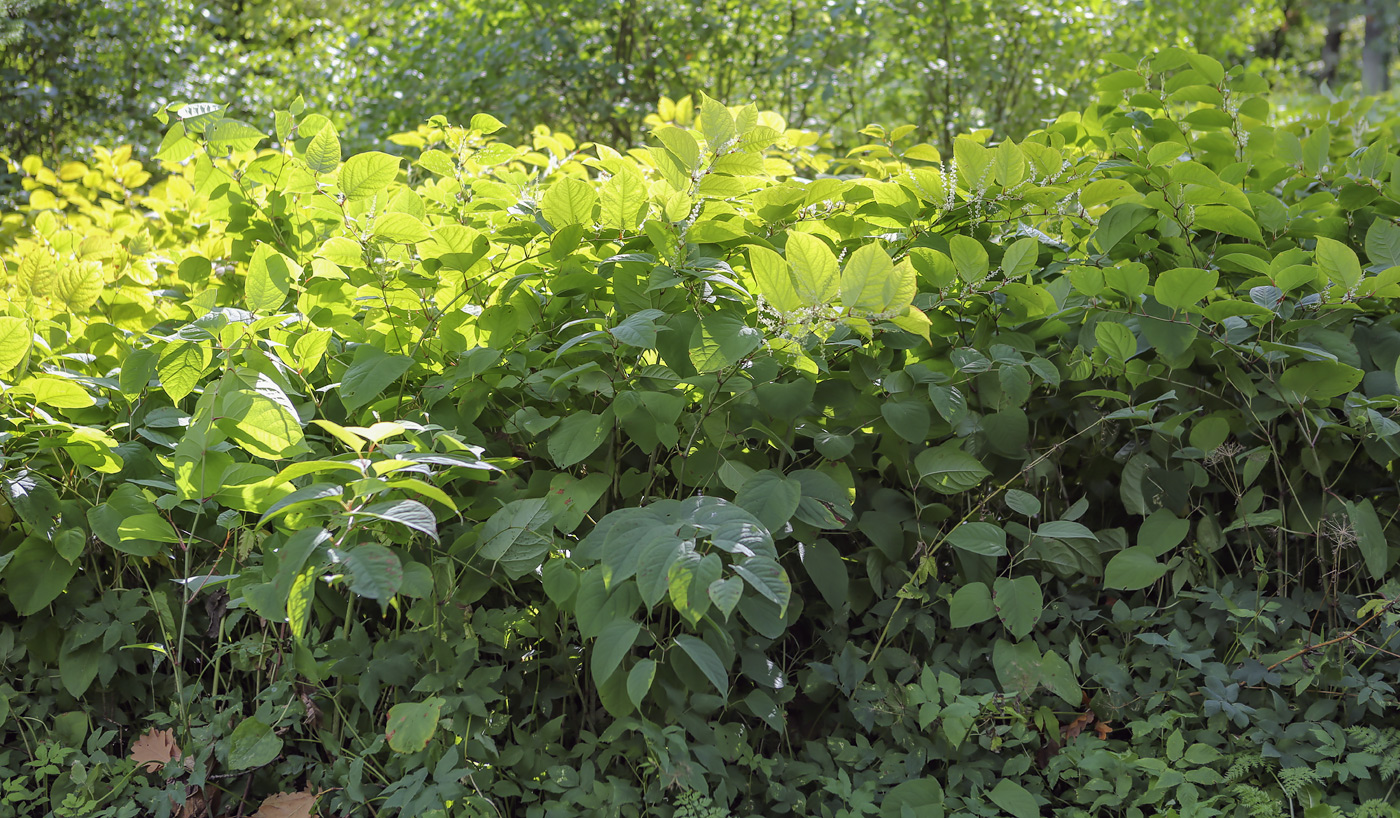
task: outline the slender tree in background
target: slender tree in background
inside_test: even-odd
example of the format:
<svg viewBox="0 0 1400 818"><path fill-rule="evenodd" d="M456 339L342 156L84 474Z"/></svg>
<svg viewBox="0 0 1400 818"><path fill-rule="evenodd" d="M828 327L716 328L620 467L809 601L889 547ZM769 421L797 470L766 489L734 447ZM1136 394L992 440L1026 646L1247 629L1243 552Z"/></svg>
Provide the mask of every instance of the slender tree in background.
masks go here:
<svg viewBox="0 0 1400 818"><path fill-rule="evenodd" d="M1390 89L1389 67L1395 56L1393 33L1400 18L1395 0L1368 0L1365 12L1364 43L1362 50L1362 91L1367 94L1378 94Z"/></svg>

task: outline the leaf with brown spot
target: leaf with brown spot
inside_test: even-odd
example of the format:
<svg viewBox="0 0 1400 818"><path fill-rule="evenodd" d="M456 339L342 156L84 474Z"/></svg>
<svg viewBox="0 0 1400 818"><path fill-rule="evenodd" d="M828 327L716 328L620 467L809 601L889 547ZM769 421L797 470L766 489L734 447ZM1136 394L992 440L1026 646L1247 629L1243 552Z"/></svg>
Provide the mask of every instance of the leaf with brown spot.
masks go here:
<svg viewBox="0 0 1400 818"><path fill-rule="evenodd" d="M133 742L131 749L131 759L139 764L143 764L146 772L159 772L167 762L177 759L183 756L171 730L158 730L153 728Z"/></svg>
<svg viewBox="0 0 1400 818"><path fill-rule="evenodd" d="M252 818L310 818L314 815L313 808L317 795L310 792L300 792L296 793L282 793L276 794L264 800L257 812L253 814Z"/></svg>

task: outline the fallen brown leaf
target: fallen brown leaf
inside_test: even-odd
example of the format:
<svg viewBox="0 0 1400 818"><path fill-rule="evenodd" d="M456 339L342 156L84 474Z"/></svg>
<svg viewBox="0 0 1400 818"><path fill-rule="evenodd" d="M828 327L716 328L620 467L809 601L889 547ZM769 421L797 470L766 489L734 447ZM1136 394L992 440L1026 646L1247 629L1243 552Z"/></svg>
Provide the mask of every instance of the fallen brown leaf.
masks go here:
<svg viewBox="0 0 1400 818"><path fill-rule="evenodd" d="M253 814L252 818L310 818L314 815L313 808L317 795L309 792L300 792L296 793L281 793L273 795L263 801L257 812Z"/></svg>
<svg viewBox="0 0 1400 818"><path fill-rule="evenodd" d="M159 772L167 762L180 758L183 754L178 745L171 730L158 730L154 728L136 739L131 748L131 759L142 765L145 772Z"/></svg>
<svg viewBox="0 0 1400 818"><path fill-rule="evenodd" d="M203 791L195 786L188 789L186 801L176 814L180 818L200 818L208 814L208 803Z"/></svg>
<svg viewBox="0 0 1400 818"><path fill-rule="evenodd" d="M1062 727L1062 733L1065 743L1080 735L1086 728L1094 722L1095 717L1092 711L1085 711L1078 716L1070 723Z"/></svg>
<svg viewBox="0 0 1400 818"><path fill-rule="evenodd" d="M1108 735L1113 729L1110 723L1106 722L1100 722L1095 727L1095 731L1100 739L1106 739Z"/></svg>

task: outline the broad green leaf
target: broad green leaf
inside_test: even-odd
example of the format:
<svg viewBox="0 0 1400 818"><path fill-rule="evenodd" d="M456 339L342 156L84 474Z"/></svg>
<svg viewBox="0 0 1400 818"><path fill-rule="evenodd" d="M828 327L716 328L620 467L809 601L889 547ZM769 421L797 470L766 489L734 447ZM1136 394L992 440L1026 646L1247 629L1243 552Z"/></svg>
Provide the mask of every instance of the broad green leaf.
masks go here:
<svg viewBox="0 0 1400 818"><path fill-rule="evenodd" d="M658 328L655 322L665 317L665 312L653 309L644 309L627 317L608 331L615 338L626 345L647 349L655 349Z"/></svg>
<svg viewBox="0 0 1400 818"><path fill-rule="evenodd" d="M1262 241L1259 223L1251 216L1231 205L1201 205L1194 208L1194 227L1247 239L1257 242Z"/></svg>
<svg viewBox="0 0 1400 818"><path fill-rule="evenodd" d="M118 526L118 534L122 540L146 540L165 543L177 543L181 541L174 527L165 519L156 513L146 513L128 517L120 522Z"/></svg>
<svg viewBox="0 0 1400 818"><path fill-rule="evenodd" d="M1216 288L1218 280L1218 272L1192 268L1175 268L1161 273L1154 284L1154 296L1159 303L1173 310L1183 310L1193 308Z"/></svg>
<svg viewBox="0 0 1400 818"><path fill-rule="evenodd" d="M95 644L90 644L64 651L59 658L59 677L64 689L75 698L80 698L90 687L103 663L104 653L100 646Z"/></svg>
<svg viewBox="0 0 1400 818"><path fill-rule="evenodd" d="M785 613L791 596L791 585L785 572L777 560L763 556L752 556L731 567L735 574L744 579L746 583L757 591L764 597L778 606L780 614Z"/></svg>
<svg viewBox="0 0 1400 818"><path fill-rule="evenodd" d="M1043 654L1041 666L1041 684L1072 707L1081 707L1083 700L1083 696L1081 686L1068 662L1052 650Z"/></svg>
<svg viewBox="0 0 1400 818"><path fill-rule="evenodd" d="M504 123L492 115L484 113L473 114L469 124L469 129L488 135L495 133L505 127Z"/></svg>
<svg viewBox="0 0 1400 818"><path fill-rule="evenodd" d="M639 543L636 548L637 557L635 572L636 585L646 606L652 609L669 591L669 574L671 566L680 558L687 548L686 542L677 537L674 530L664 526L655 526L638 533Z"/></svg>
<svg viewBox="0 0 1400 818"><path fill-rule="evenodd" d="M1027 492L1015 489L1009 489L1003 497L1008 507L1020 514L1030 517L1038 516L1042 510L1042 504L1039 498Z"/></svg>
<svg viewBox="0 0 1400 818"><path fill-rule="evenodd" d="M1012 141L1008 139L1001 142L993 152L992 166L995 180L1005 188L1014 188L1025 178L1026 170L1026 164L1024 156L1019 147Z"/></svg>
<svg viewBox="0 0 1400 818"><path fill-rule="evenodd" d="M729 313L722 312L705 315L692 333L690 344L690 359L697 372L715 372L735 366L761 345L763 337L758 330L748 326L743 320Z"/></svg>
<svg viewBox="0 0 1400 818"><path fill-rule="evenodd" d="M991 474L977 459L960 448L958 442L950 442L938 447L925 450L915 457L915 465L921 481L941 494L957 494L975 487Z"/></svg>
<svg viewBox="0 0 1400 818"><path fill-rule="evenodd" d="M1085 186L1080 192L1080 204L1085 208L1092 208L1123 197L1136 194L1135 188L1127 181L1120 179L1098 179Z"/></svg>
<svg viewBox="0 0 1400 818"><path fill-rule="evenodd" d="M712 603L706 592L709 584L721 577L722 563L719 556L713 553L702 556L695 552L693 547L683 546L680 555L668 568L667 589L673 606L694 626L698 624Z"/></svg>
<svg viewBox="0 0 1400 818"><path fill-rule="evenodd" d="M970 237L955 233L949 240L950 253L959 277L966 283L972 284L985 279L989 271L989 259L987 251L982 243Z"/></svg>
<svg viewBox="0 0 1400 818"><path fill-rule="evenodd" d="M806 523L824 529L844 529L852 520L854 516L847 490L843 488L829 475L813 469L802 469L789 474L790 478L795 479L802 485L803 497L799 504L796 517Z"/></svg>
<svg viewBox="0 0 1400 818"><path fill-rule="evenodd" d="M1030 694L1038 687L1042 680L1043 670L1043 658L1034 640L1026 640L1012 643L1000 638L993 644L992 657L992 664L998 680L1004 692L1010 695L1021 696Z"/></svg>
<svg viewBox="0 0 1400 818"><path fill-rule="evenodd" d="M28 353L32 343L32 334L27 320L8 316L0 316L0 375L6 375L20 363Z"/></svg>
<svg viewBox="0 0 1400 818"><path fill-rule="evenodd" d="M10 554L3 575L10 604L21 617L33 616L56 599L65 589L77 570L78 565L67 561L49 542L36 536L28 536Z"/></svg>
<svg viewBox="0 0 1400 818"><path fill-rule="evenodd" d="M204 344L191 341L180 341L169 345L163 350L156 368L163 389L172 401L177 403L191 392L211 360L210 348Z"/></svg>
<svg viewBox="0 0 1400 818"><path fill-rule="evenodd" d="M724 105L703 94L698 125L708 144L710 151L716 152L729 146L736 135L736 128L733 116Z"/></svg>
<svg viewBox="0 0 1400 818"><path fill-rule="evenodd" d="M1333 283L1347 290L1354 289L1361 279L1362 271L1359 260L1354 250L1342 243L1325 237L1319 237L1316 244L1315 255L1317 265Z"/></svg>
<svg viewBox="0 0 1400 818"><path fill-rule="evenodd" d="M1157 561L1154 550L1142 545L1137 545L1123 550L1113 556L1107 564L1103 583L1105 587L1129 591L1139 590L1155 583L1167 571L1166 566Z"/></svg>
<svg viewBox="0 0 1400 818"><path fill-rule="evenodd" d="M963 628L978 624L991 618L997 613L988 588L983 582L970 582L961 586L950 599L949 608L951 623L954 628Z"/></svg>
<svg viewBox="0 0 1400 818"><path fill-rule="evenodd" d="M1095 340L1098 346L1102 348L1109 357L1120 362L1125 362L1137 354L1137 340L1130 329L1125 325L1111 321L1101 321L1094 326Z"/></svg>
<svg viewBox="0 0 1400 818"><path fill-rule="evenodd" d="M1038 818L1041 814L1036 798L1020 785L1009 778L1001 778L988 795L992 802L1015 818Z"/></svg>
<svg viewBox="0 0 1400 818"><path fill-rule="evenodd" d="M339 167L342 155L340 141L335 127L327 122L312 138L306 149L305 160L312 171L318 174L328 174L333 172Z"/></svg>
<svg viewBox="0 0 1400 818"><path fill-rule="evenodd" d="M1279 385L1288 400L1324 402L1352 391L1361 382L1364 372L1337 361L1307 361L1289 366L1279 378Z"/></svg>
<svg viewBox="0 0 1400 818"><path fill-rule="evenodd" d="M267 394L249 389L237 389L220 392L220 408L222 415L215 422L216 426L234 442L252 455L268 459L283 459L305 451L303 430L299 419L280 390L275 390L280 400Z"/></svg>
<svg viewBox="0 0 1400 818"><path fill-rule="evenodd" d="M846 564L837 548L825 539L818 539L814 544L801 546L800 553L803 567L826 602L838 614L851 604L848 597L850 580Z"/></svg>
<svg viewBox="0 0 1400 818"><path fill-rule="evenodd" d="M652 685L656 672L656 662L651 659L642 659L637 662L628 673L627 680L627 693L634 706L640 708L645 697Z"/></svg>
<svg viewBox="0 0 1400 818"><path fill-rule="evenodd" d="M233 118L223 118L209 125L204 134L210 147L219 154L229 150L244 151L253 150L266 136L261 130L248 123Z"/></svg>
<svg viewBox="0 0 1400 818"><path fill-rule="evenodd" d="M793 232L788 234L785 251L786 258L792 269L793 284L802 305L811 307L831 305L840 294L840 275L837 259L823 240L808 233Z"/></svg>
<svg viewBox="0 0 1400 818"><path fill-rule="evenodd" d="M541 203L541 212L547 222L556 230L572 225L582 225L590 228L593 223L593 209L597 205L599 197L593 187L588 182L570 177L566 177L551 185L545 193Z"/></svg>
<svg viewBox="0 0 1400 818"><path fill-rule="evenodd" d="M1008 552L1006 544L1006 532L995 524L983 522L974 522L959 524L948 536L948 542L958 549L974 554L992 557L1006 556Z"/></svg>
<svg viewBox="0 0 1400 818"><path fill-rule="evenodd" d="M990 173L993 159L992 152L975 139L965 136L958 136L954 141L954 158L956 162L958 175L964 188L970 191L984 191L993 180Z"/></svg>
<svg viewBox="0 0 1400 818"><path fill-rule="evenodd" d="M405 499L375 503L353 511L351 517L368 517L398 523L425 534L436 542L438 538L435 515L427 506L415 500Z"/></svg>
<svg viewBox="0 0 1400 818"><path fill-rule="evenodd" d="M35 533L48 536L61 512L59 496L52 482L41 473L27 468L22 468L8 472L0 472L0 495L20 519Z"/></svg>
<svg viewBox="0 0 1400 818"><path fill-rule="evenodd" d="M764 470L755 473L746 480L736 495L734 502L751 513L771 531L780 532L797 510L802 497L802 486L800 482L773 470Z"/></svg>
<svg viewBox="0 0 1400 818"><path fill-rule="evenodd" d="M431 697L420 703L399 703L390 708L387 720L385 736L391 749L399 753L414 753L425 749L435 733L445 700L438 697Z"/></svg>
<svg viewBox="0 0 1400 818"><path fill-rule="evenodd" d="M603 228L628 233L635 232L641 224L649 209L649 198L646 183L641 175L626 165L624 170L615 174L600 186L601 196L601 212L600 223Z"/></svg>
<svg viewBox="0 0 1400 818"><path fill-rule="evenodd" d="M695 138L685 129L669 125L664 125L652 132L678 162L680 169L688 182L678 189L689 190L689 174L699 168L700 156L699 145Z"/></svg>
<svg viewBox="0 0 1400 818"><path fill-rule="evenodd" d="M842 304L849 310L854 309L877 314L901 310L911 303L916 287L912 268L905 267L906 274L897 274L895 266L886 253L877 243L862 245L851 254L841 275L840 287Z"/></svg>
<svg viewBox="0 0 1400 818"><path fill-rule="evenodd" d="M400 163L399 158L382 152L372 151L355 155L346 160L339 173L339 188L351 200L365 199L388 188L396 179L399 171Z"/></svg>
<svg viewBox="0 0 1400 818"><path fill-rule="evenodd" d="M27 377L15 386L16 393L31 395L37 405L60 409L73 409L91 406L96 402L91 394L76 382L66 377L44 376Z"/></svg>
<svg viewBox="0 0 1400 818"><path fill-rule="evenodd" d="M995 580L992 592L992 600L999 617L1012 636L1018 640L1024 638L1038 621L1043 611L1043 595L1039 584L1033 577L1027 576L1013 578L999 577Z"/></svg>
<svg viewBox="0 0 1400 818"><path fill-rule="evenodd" d="M1039 243L1034 237L1026 237L1016 241L1007 247L1002 258L1002 268L1004 276L1008 279L1017 279L1025 276L1036 268L1039 251Z"/></svg>
<svg viewBox="0 0 1400 818"><path fill-rule="evenodd" d="M283 740L275 734L271 726L254 717L243 719L229 737L228 765L231 770L243 770L256 768L269 764L278 757L283 747Z"/></svg>
<svg viewBox="0 0 1400 818"><path fill-rule="evenodd" d="M372 230L373 235L391 242L403 244L410 244L429 240L431 235L423 222L411 214L398 212L391 212L383 214L375 220Z"/></svg>
<svg viewBox="0 0 1400 818"><path fill-rule="evenodd" d="M576 568L570 565L566 559L560 558L552 558L543 565L541 573L542 586L550 600L562 608L572 599L580 584L579 574Z"/></svg>
<svg viewBox="0 0 1400 818"><path fill-rule="evenodd" d="M726 668L712 648L699 638L688 635L679 635L674 638L674 643L693 661L713 687L720 693L721 698L727 700L729 684Z"/></svg>
<svg viewBox="0 0 1400 818"><path fill-rule="evenodd" d="M387 547L374 543L365 543L352 548L347 552L336 552L350 573L350 590L360 596L376 600L383 605L397 593L403 582L403 568L399 557Z"/></svg>
<svg viewBox="0 0 1400 818"><path fill-rule="evenodd" d="M607 415L597 415L586 412L575 412L562 420L550 433L547 444L549 456L559 468L566 468L581 462L597 450L607 437L611 430Z"/></svg>
<svg viewBox="0 0 1400 818"><path fill-rule="evenodd" d="M1371 263L1383 269L1400 266L1400 226L1386 219L1378 218L1372 221L1365 238L1365 249ZM0 362L0 372L4 365Z"/></svg>
<svg viewBox="0 0 1400 818"><path fill-rule="evenodd" d="M750 246L747 250L752 274L756 290L773 309L782 314L791 314L802 306L802 302L795 287L791 270L787 260L774 251L758 246Z"/></svg>
<svg viewBox="0 0 1400 818"><path fill-rule="evenodd" d="M552 517L545 498L531 498L511 501L490 517L483 526L478 538L480 545L478 556L497 563L510 577L519 577L531 572L537 567L554 544Z"/></svg>
<svg viewBox="0 0 1400 818"><path fill-rule="evenodd" d="M731 615L741 598L744 582L740 577L729 577L711 583L706 591L712 602L727 618Z"/></svg>
<svg viewBox="0 0 1400 818"><path fill-rule="evenodd" d="M101 263L96 261L66 262L60 266L55 280L53 296L69 311L76 313L84 313L96 303L103 290L104 282Z"/></svg>
<svg viewBox="0 0 1400 818"><path fill-rule="evenodd" d="M1356 534L1358 547L1361 552L1367 571L1373 579L1379 581L1386 578L1394 565L1384 528L1370 500L1364 500L1358 503L1347 503L1349 517Z"/></svg>
<svg viewBox="0 0 1400 818"><path fill-rule="evenodd" d="M343 375L338 390L341 401L348 410L353 411L365 405L380 395L386 387L402 376L413 365L413 359L405 355L390 354L371 344L360 344L355 350L352 362Z"/></svg>
<svg viewBox="0 0 1400 818"><path fill-rule="evenodd" d="M1189 439L1191 445L1207 453L1212 452L1223 444L1230 434L1230 424L1224 417L1212 416L1203 418L1192 426Z"/></svg>
<svg viewBox="0 0 1400 818"><path fill-rule="evenodd" d="M1138 533L1137 545L1148 549L1154 556L1159 557L1165 554L1185 540L1190 528L1190 520L1177 518L1169 509L1158 509L1145 520Z"/></svg>
<svg viewBox="0 0 1400 818"><path fill-rule="evenodd" d="M304 643L311 614L319 571L314 567L299 573L293 583L287 598L286 615L290 630L295 640Z"/></svg>
<svg viewBox="0 0 1400 818"><path fill-rule="evenodd" d="M880 804L879 818L898 818L943 815L942 806L944 798L943 788L935 777L926 777L902 782L891 789Z"/></svg>
<svg viewBox="0 0 1400 818"><path fill-rule="evenodd" d="M641 624L631 621L612 622L603 628L594 644L591 654L590 663L591 674L595 685L600 686L617 670L623 659L630 651L641 630Z"/></svg>
<svg viewBox="0 0 1400 818"><path fill-rule="evenodd" d="M586 516L610 488L613 482L607 473L593 472L580 479L568 474L560 474L551 480L547 506L552 515L555 529L564 534L572 533L584 520Z"/></svg>

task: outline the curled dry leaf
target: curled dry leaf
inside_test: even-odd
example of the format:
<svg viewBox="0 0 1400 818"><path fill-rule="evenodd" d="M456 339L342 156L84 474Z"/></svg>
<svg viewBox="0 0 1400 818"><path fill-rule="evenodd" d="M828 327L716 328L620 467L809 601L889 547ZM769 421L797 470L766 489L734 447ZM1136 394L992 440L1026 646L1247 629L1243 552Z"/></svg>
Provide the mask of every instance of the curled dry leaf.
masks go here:
<svg viewBox="0 0 1400 818"><path fill-rule="evenodd" d="M133 742L131 749L131 759L139 764L143 764L143 769L147 772L159 772L167 762L177 759L183 756L171 730L158 730L153 728Z"/></svg>
<svg viewBox="0 0 1400 818"><path fill-rule="evenodd" d="M187 791L187 797L184 803L175 814L179 818L203 818L209 814L208 800L203 789L196 787L190 787Z"/></svg>
<svg viewBox="0 0 1400 818"><path fill-rule="evenodd" d="M281 793L271 796L264 801L252 818L312 818L316 794L309 792L300 792L296 793Z"/></svg>
<svg viewBox="0 0 1400 818"><path fill-rule="evenodd" d="M1085 729L1095 721L1095 715L1090 711L1085 711L1068 724L1063 726L1062 733L1065 743L1080 735Z"/></svg>

